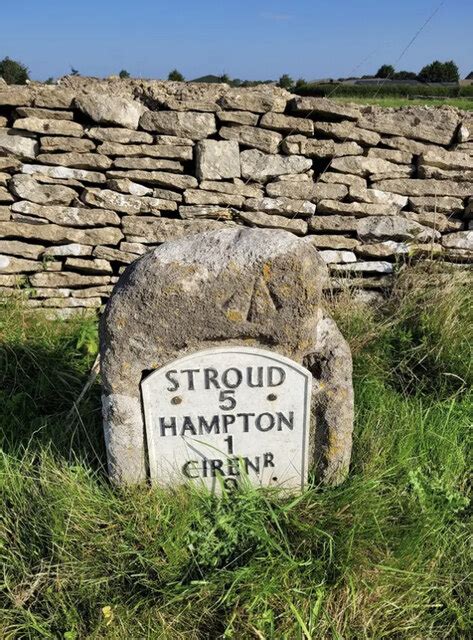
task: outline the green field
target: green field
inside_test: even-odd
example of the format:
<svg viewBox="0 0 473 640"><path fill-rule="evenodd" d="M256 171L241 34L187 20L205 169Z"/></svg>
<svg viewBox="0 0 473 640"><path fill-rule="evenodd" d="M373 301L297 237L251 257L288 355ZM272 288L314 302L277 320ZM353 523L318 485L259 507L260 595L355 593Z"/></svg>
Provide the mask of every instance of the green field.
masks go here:
<svg viewBox="0 0 473 640"><path fill-rule="evenodd" d="M335 93L331 98L339 102L350 102L365 105L376 105L384 107L422 106L426 106L430 107L447 105L455 107L462 110L473 110L473 98L452 97L439 99L414 99L398 97L380 97L376 98L364 97L351 97L349 96L337 97Z"/></svg>
<svg viewBox="0 0 473 640"><path fill-rule="evenodd" d="M396 289L382 306L356 304L348 293L328 302L353 351L357 412L351 477L340 488L324 489L314 486L300 497L285 499L275 494L247 490L221 500L187 489L171 492L145 487L112 489L105 476L98 383L93 385L78 407L74 404L85 384L98 347L96 320L52 321L34 319L17 304L4 304L0 310L1 441L0 464L0 637L8 639L199 639L440 640L472 637L470 556L471 520L469 514L469 436L473 414L472 374L473 292L452 276L447 285L424 287L426 274L400 274Z"/></svg>

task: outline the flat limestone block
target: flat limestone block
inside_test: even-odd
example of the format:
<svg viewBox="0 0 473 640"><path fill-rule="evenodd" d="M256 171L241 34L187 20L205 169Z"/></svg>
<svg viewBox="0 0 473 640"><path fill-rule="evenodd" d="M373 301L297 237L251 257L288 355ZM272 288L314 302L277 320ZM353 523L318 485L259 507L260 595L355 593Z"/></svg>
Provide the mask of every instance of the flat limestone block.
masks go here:
<svg viewBox="0 0 473 640"><path fill-rule="evenodd" d="M327 285L328 269L312 244L284 231L229 227L167 242L134 261L121 276L105 309L100 328L104 425L110 473L115 482L133 483L145 480L149 467L152 479L163 485L198 480L214 489L217 476L230 485L238 475L238 455L246 462L249 479L255 484L296 487L304 484L308 467L313 468L319 481L330 484L340 483L348 472L353 424L353 398L350 349L322 305L322 290ZM311 387L307 440L301 430L305 422L303 407L308 398L299 389L306 377ZM199 432L215 452L194 455L192 447L199 451ZM302 373L287 387L282 384L290 375L286 358ZM295 455L299 461L299 479L285 480ZM190 436L188 452L181 440ZM254 350L253 356L234 355ZM300 469L305 454L308 465ZM270 366L264 356L275 360ZM216 357L215 348L225 355Z"/></svg>

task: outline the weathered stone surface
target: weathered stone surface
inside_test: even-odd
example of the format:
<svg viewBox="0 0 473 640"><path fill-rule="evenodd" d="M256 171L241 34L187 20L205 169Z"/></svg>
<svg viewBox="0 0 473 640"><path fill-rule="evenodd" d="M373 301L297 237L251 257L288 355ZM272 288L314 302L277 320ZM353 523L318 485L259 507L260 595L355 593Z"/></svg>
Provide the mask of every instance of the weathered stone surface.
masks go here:
<svg viewBox="0 0 473 640"><path fill-rule="evenodd" d="M328 199L335 200L344 198L348 193L348 189L345 185L337 184L315 183L302 181L288 182L274 182L267 185L266 190L269 197L280 197L282 196L297 199L309 200L316 203L323 199Z"/></svg>
<svg viewBox="0 0 473 640"><path fill-rule="evenodd" d="M398 150L416 155L420 155L424 152L439 149L438 146L417 141L402 137L395 136L393 137L383 137L380 143L393 149Z"/></svg>
<svg viewBox="0 0 473 640"><path fill-rule="evenodd" d="M13 193L19 198L29 200L38 204L61 205L69 205L77 195L76 191L67 187L56 185L44 185L40 184L32 177L28 175L17 174L12 179L10 183L10 187Z"/></svg>
<svg viewBox="0 0 473 640"><path fill-rule="evenodd" d="M323 199L318 202L317 207L318 213L325 213L347 215L352 215L356 217L397 215L399 211L399 207L388 203L376 203L378 204L359 202L350 202L350 203L333 200Z"/></svg>
<svg viewBox="0 0 473 640"><path fill-rule="evenodd" d="M140 118L144 110L143 105L136 101L116 96L108 96L104 94L89 94L77 96L75 100L75 106L90 117L94 122L121 126L130 129L137 129Z"/></svg>
<svg viewBox="0 0 473 640"><path fill-rule="evenodd" d="M32 107L18 107L16 110L16 114L21 118L28 118L32 117L44 120L44 119L48 120L52 119L59 120L66 120L71 121L74 119L74 115L72 111L48 109Z"/></svg>
<svg viewBox="0 0 473 640"><path fill-rule="evenodd" d="M362 144L375 146L379 143L381 138L380 135L372 131L362 129L356 126L356 123L352 121L344 121L340 122L332 123L324 122L315 122L314 126L316 134L321 133L330 137L344 141L353 141Z"/></svg>
<svg viewBox="0 0 473 640"><path fill-rule="evenodd" d="M68 167L83 169L94 169L106 170L112 165L112 161L108 158L99 154L93 153L88 153L69 152L65 153L42 153L37 156L37 161L49 165L58 165Z"/></svg>
<svg viewBox="0 0 473 640"><path fill-rule="evenodd" d="M101 327L101 356L104 418L110 471L115 481L128 482L142 481L145 477L144 429L141 406L140 385L143 370L152 370L187 353L222 344L222 338L234 345L262 345L305 365L315 377L312 409L311 464L320 482L338 483L346 476L350 455L353 418L353 395L351 383L351 357L348 347L333 322L321 308L322 287L326 280L326 269L314 250L304 242L299 242L290 233L227 229L223 232L188 239L156 249L135 262L121 279L119 288L107 305Z"/></svg>
<svg viewBox="0 0 473 640"><path fill-rule="evenodd" d="M0 85L0 106L26 106L31 104L32 95L27 87L15 86L6 86Z"/></svg>
<svg viewBox="0 0 473 640"><path fill-rule="evenodd" d="M234 140L245 146L248 146L270 154L277 154L279 147L282 140L282 135L276 132L267 130L263 130L256 127L242 126L233 126L231 127L222 127L219 132L220 137L229 140Z"/></svg>
<svg viewBox="0 0 473 640"><path fill-rule="evenodd" d="M217 111L217 117L220 122L243 125L256 126L259 118L258 115L249 112L241 111Z"/></svg>
<svg viewBox="0 0 473 640"><path fill-rule="evenodd" d="M93 297L104 296L108 297L111 293L113 289L113 285L103 285L93 286L81 289L76 289L71 291L72 297L77 298L88 298ZM109 279L112 280L112 278Z"/></svg>
<svg viewBox="0 0 473 640"><path fill-rule="evenodd" d="M94 248L93 255L94 257L108 261L121 262L119 263L128 264L134 261L137 256L133 253L125 251L125 250L108 247L99 246ZM121 248L124 243L121 243Z"/></svg>
<svg viewBox="0 0 473 640"><path fill-rule="evenodd" d="M65 298L70 296L72 292L72 289L62 288L36 288L31 292L31 297L35 299L52 298Z"/></svg>
<svg viewBox="0 0 473 640"><path fill-rule="evenodd" d="M136 241L146 243L160 243L178 239L201 232L223 228L227 228L229 223L212 220L179 220L141 216L134 216L122 218L122 227L128 241Z"/></svg>
<svg viewBox="0 0 473 640"><path fill-rule="evenodd" d="M48 256L74 256L78 257L83 256L90 256L92 253L92 247L87 245L83 245L76 243L71 243L71 244L55 246L49 247L44 250L43 255Z"/></svg>
<svg viewBox="0 0 473 640"><path fill-rule="evenodd" d="M231 140L226 141L214 140L205 140L197 143L196 148L196 175L199 180L218 180L239 177L241 173L240 168L239 146L237 141Z"/></svg>
<svg viewBox="0 0 473 640"><path fill-rule="evenodd" d="M354 238L348 238L341 235L310 235L305 239L317 248L343 249L350 250L355 249L360 243L360 241Z"/></svg>
<svg viewBox="0 0 473 640"><path fill-rule="evenodd" d="M8 121L6 117L2 116L0 116L0 128L6 127L8 123Z"/></svg>
<svg viewBox="0 0 473 640"><path fill-rule="evenodd" d="M160 199L167 200L171 200L175 202L182 202L183 198L182 193L178 193L178 192L167 189L158 188L154 188L152 194L153 192L153 197Z"/></svg>
<svg viewBox="0 0 473 640"><path fill-rule="evenodd" d="M409 197L409 204L411 209L416 212L431 211L436 211L444 213L459 213L463 211L463 202L461 198L442 196L437 197L433 196L424 196L420 197Z"/></svg>
<svg viewBox="0 0 473 640"><path fill-rule="evenodd" d="M419 179L394 179L380 181L373 184L373 188L409 196L439 196L468 197L473 193L473 182L470 183L466 182L460 183L447 180Z"/></svg>
<svg viewBox="0 0 473 640"><path fill-rule="evenodd" d="M264 182L277 176L288 174L301 173L308 170L312 167L312 160L303 157L294 155L287 157L275 154L266 154L254 149L242 151L240 155L242 176L251 180Z"/></svg>
<svg viewBox="0 0 473 640"><path fill-rule="evenodd" d="M42 271L43 267L42 263L37 261L14 257L10 255L0 255L0 273L5 274L32 273Z"/></svg>
<svg viewBox="0 0 473 640"><path fill-rule="evenodd" d="M194 141L187 137L168 135L161 135L163 134L154 136L154 144L158 146L165 145L174 147L187 146L194 146Z"/></svg>
<svg viewBox="0 0 473 640"><path fill-rule="evenodd" d="M407 240L415 240L419 242L428 242L436 239L440 237L440 233L432 229L423 226L414 221L395 216L375 216L363 218L357 221L357 230L358 238L364 242L374 241L377 242L388 240L400 241Z"/></svg>
<svg viewBox="0 0 473 640"><path fill-rule="evenodd" d="M421 109L415 109L411 111L407 109L402 109L390 113L380 110L374 110L370 113L365 113L359 122L359 126L385 134L397 136L404 136L408 138L445 145L449 145L453 142L455 133L459 123L458 115L451 111L436 109L425 110Z"/></svg>
<svg viewBox="0 0 473 640"><path fill-rule="evenodd" d="M57 315L59 311L80 311L84 308L97 308L101 306L101 298L96 298L78 299L71 297L61 298L52 298L40 301L38 300L29 300L25 302L26 306L36 309L43 308L54 308L54 313L50 316L45 316L51 319L56 319ZM66 318L70 317L70 314L66 314L59 317Z"/></svg>
<svg viewBox="0 0 473 640"><path fill-rule="evenodd" d="M56 287L69 288L94 285L99 285L108 284L110 280L109 275L86 275L68 272L62 272L58 273L37 273L30 277L31 284L35 287Z"/></svg>
<svg viewBox="0 0 473 640"><path fill-rule="evenodd" d="M250 92L236 88L233 88L224 95L219 101L220 105L224 110L247 111L258 113L265 113L271 111L279 113L284 112L287 101L291 96L288 92L274 88L271 93L267 91L254 91Z"/></svg>
<svg viewBox="0 0 473 640"><path fill-rule="evenodd" d="M119 229L115 227L85 229L69 228L52 224L29 224L22 222L2 222L0 225L0 236L4 238L16 238L29 239L61 244L64 243L73 243L89 245L107 244L116 245L124 236Z"/></svg>
<svg viewBox="0 0 473 640"><path fill-rule="evenodd" d="M343 184L350 187L355 187L361 189L367 189L367 180L359 176L328 171L324 171L318 178L318 181L326 183L335 184Z"/></svg>
<svg viewBox="0 0 473 640"><path fill-rule="evenodd" d="M324 250L319 252L319 254L326 264L352 263L356 262L357 259L355 254L351 251L337 250Z"/></svg>
<svg viewBox="0 0 473 640"><path fill-rule="evenodd" d="M243 196L214 192L210 192L199 189L197 190L188 190L184 192L184 199L186 204L199 205L222 205L240 207L243 205L244 200Z"/></svg>
<svg viewBox="0 0 473 640"><path fill-rule="evenodd" d="M343 216L335 214L331 215L318 215L318 214L309 219L309 229L317 233L320 232L336 233L355 232L357 228L358 219L353 216Z"/></svg>
<svg viewBox="0 0 473 640"><path fill-rule="evenodd" d="M24 242L17 240L4 240L0 239L0 254L18 256L23 258L38 259L44 250L44 246Z"/></svg>
<svg viewBox="0 0 473 640"><path fill-rule="evenodd" d="M136 131L122 128L106 127L93 127L86 130L85 133L88 137L98 141L125 144L140 144L153 144L153 137L151 134L141 131ZM116 155L123 155L122 152Z"/></svg>
<svg viewBox="0 0 473 640"><path fill-rule="evenodd" d="M331 289L335 290L348 291L357 298L362 294L362 298L365 298L366 294L371 292L371 290L381 290L390 289L393 284L393 279L392 275L370 275L367 277L357 277L352 274L340 272L339 273L331 272Z"/></svg>
<svg viewBox="0 0 473 640"><path fill-rule="evenodd" d="M112 268L109 262L104 259L89 259L85 258L67 257L65 263L65 268L86 273L97 274L107 274L112 273Z"/></svg>
<svg viewBox="0 0 473 640"><path fill-rule="evenodd" d="M368 149L368 157L381 159L400 164L407 164L409 165L413 163L413 155L411 152L395 149L373 148Z"/></svg>
<svg viewBox="0 0 473 640"><path fill-rule="evenodd" d="M453 233L443 236L441 241L443 246L450 249L463 249L473 251L473 231L468 230L466 231L461 231L457 233Z"/></svg>
<svg viewBox="0 0 473 640"><path fill-rule="evenodd" d="M291 232L297 235L306 235L308 228L307 222L299 219L293 219L283 216L259 212L239 211L237 215L239 219L252 226L273 229L280 229Z"/></svg>
<svg viewBox="0 0 473 640"><path fill-rule="evenodd" d="M26 215L35 216L49 221L55 224L66 226L76 227L117 226L120 224L120 217L113 211L101 209L90 209L74 207L68 207L49 205L44 206L26 201L20 201L12 205L12 211Z"/></svg>
<svg viewBox="0 0 473 640"><path fill-rule="evenodd" d="M81 138L77 138L54 136L44 136L40 138L41 152L43 153L60 152L71 152L84 153L92 151L95 149L94 141Z"/></svg>
<svg viewBox="0 0 473 640"><path fill-rule="evenodd" d="M377 173L371 174L369 178L372 182L383 181L381 180L392 179L410 177L415 174L415 169L414 165L401 165L397 164L398 169L393 171Z"/></svg>
<svg viewBox="0 0 473 640"><path fill-rule="evenodd" d="M445 214L438 212L429 212L427 211L416 213L408 211L403 211L398 214L409 220L413 220L424 226L433 228L443 233L449 231L457 231L463 229L463 222L460 220L452 218L448 218Z"/></svg>
<svg viewBox="0 0 473 640"><path fill-rule="evenodd" d="M434 151L430 151L422 153L419 159L419 165L426 165L447 170L473 170L473 157L463 152L448 151L441 149L437 149Z"/></svg>
<svg viewBox="0 0 473 640"><path fill-rule="evenodd" d="M111 179L107 181L107 186L108 188L121 193L134 195L139 196L153 195L153 190L151 187L147 187L134 182L128 179ZM179 195L179 200L181 199Z"/></svg>
<svg viewBox="0 0 473 640"><path fill-rule="evenodd" d="M169 200L162 200L155 198L144 196L142 197L118 193L114 191L105 189L88 188L84 190L81 195L81 199L85 204L96 207L117 211L131 215L148 212L158 216L162 210L169 211L173 211L177 210L177 204Z"/></svg>
<svg viewBox="0 0 473 640"><path fill-rule="evenodd" d="M280 113L267 112L261 118L259 125L264 128L271 129L278 131L302 134L311 136L314 132L314 124L312 120L292 116L288 116Z"/></svg>
<svg viewBox="0 0 473 640"><path fill-rule="evenodd" d="M395 267L390 262L382 261L370 261L368 262L358 262L350 264L335 264L331 266L331 271L349 273L353 272L372 273L377 273L386 274L393 273Z"/></svg>
<svg viewBox="0 0 473 640"><path fill-rule="evenodd" d="M343 158L335 158L331 164L331 169L342 172L351 174L360 175L363 177L370 177L370 175L382 173L386 174L399 172L400 166L396 164L382 159L365 157L345 157Z"/></svg>
<svg viewBox="0 0 473 640"><path fill-rule="evenodd" d="M192 176L182 175L157 171L127 170L111 170L106 173L109 178L126 178L134 181L143 182L146 184L156 185L173 189L183 190L198 187L198 180Z"/></svg>
<svg viewBox="0 0 473 640"><path fill-rule="evenodd" d="M335 157L363 155L363 148L357 142L348 142L338 143L332 140L320 140L310 139L300 135L291 135L284 139L281 146L283 152L290 155L295 154L299 154L311 157L317 159L327 159Z"/></svg>
<svg viewBox="0 0 473 640"><path fill-rule="evenodd" d="M107 180L104 175L100 173L85 170L59 166L36 165L24 164L22 167L22 173L34 176L39 181L41 181L41 176L46 176L52 179L69 180L74 180L92 183L103 183Z"/></svg>
<svg viewBox="0 0 473 640"><path fill-rule="evenodd" d="M14 125L16 129L28 131L36 133L51 135L60 135L74 137L81 137L83 134L83 128L80 124L66 120L44 119L31 117L27 118L22 118L15 120Z"/></svg>
<svg viewBox="0 0 473 640"><path fill-rule="evenodd" d="M231 220L234 216L234 211L227 206L209 205L193 205L185 206L179 206L179 213L182 219L188 219L205 218L219 220Z"/></svg>
<svg viewBox="0 0 473 640"><path fill-rule="evenodd" d="M0 204L8 204L14 201L13 197L7 189L3 187L0 187Z"/></svg>
<svg viewBox="0 0 473 640"><path fill-rule="evenodd" d="M263 191L260 185L247 184L242 181L224 182L205 180L199 184L201 189L208 191L215 191L221 193L226 193L232 195L240 195L251 198L255 198L262 197Z"/></svg>
<svg viewBox="0 0 473 640"><path fill-rule="evenodd" d="M151 144L124 144L113 142L105 142L98 147L98 153L110 156L124 156L177 159L180 160L192 160L193 154L193 147L189 145Z"/></svg>
<svg viewBox="0 0 473 640"><path fill-rule="evenodd" d="M356 254L364 258L384 258L407 254L409 253L409 244L389 240L384 242L360 245L355 248Z"/></svg>
<svg viewBox="0 0 473 640"><path fill-rule="evenodd" d="M14 172L20 169L22 165L21 161L19 159L12 156L7 156L1 157L0 155L0 171L4 171L6 170Z"/></svg>
<svg viewBox="0 0 473 640"><path fill-rule="evenodd" d="M316 205L306 200L291 199L284 197L278 198L250 198L245 201L244 208L253 211L257 211L280 214L287 216L299 216L310 217L315 213Z"/></svg>
<svg viewBox="0 0 473 640"><path fill-rule="evenodd" d="M183 166L180 162L173 160L159 158L141 157L121 157L115 159L113 162L114 167L119 169L154 170L163 170L181 173L183 172Z"/></svg>
<svg viewBox="0 0 473 640"><path fill-rule="evenodd" d="M165 134L186 137L195 140L200 140L212 135L216 132L216 123L214 114L208 113L190 112L182 112L162 111L158 112L146 111L142 116L140 120L140 126L145 130Z"/></svg>
<svg viewBox="0 0 473 640"><path fill-rule="evenodd" d="M35 107L39 107L55 109L69 109L73 106L74 92L64 87L52 85L51 86L43 85L35 91L34 104Z"/></svg>
<svg viewBox="0 0 473 640"><path fill-rule="evenodd" d="M120 243L120 251L123 252L130 253L138 255L142 255L147 252L148 248L140 243L130 242L124 242L126 241Z"/></svg>
<svg viewBox="0 0 473 640"><path fill-rule="evenodd" d="M400 209L404 207L408 204L408 197L397 194L381 191L377 189L369 189L352 186L349 192L350 198L355 201L360 202L376 204L383 204L392 205Z"/></svg>
<svg viewBox="0 0 473 640"><path fill-rule="evenodd" d="M473 169L457 170L447 170L422 164L419 164L417 174L419 178L425 179L446 180L462 182L473 182Z"/></svg>
<svg viewBox="0 0 473 640"><path fill-rule="evenodd" d="M336 119L358 120L361 114L360 108L356 105L345 103L339 103L326 98L310 97L297 97L292 100L290 104L290 110L310 117L315 116L314 119L318 119L319 115L325 116Z"/></svg>
<svg viewBox="0 0 473 640"><path fill-rule="evenodd" d="M34 159L39 149L36 139L14 129L4 128L6 129L0 129L0 152L9 153L24 159Z"/></svg>

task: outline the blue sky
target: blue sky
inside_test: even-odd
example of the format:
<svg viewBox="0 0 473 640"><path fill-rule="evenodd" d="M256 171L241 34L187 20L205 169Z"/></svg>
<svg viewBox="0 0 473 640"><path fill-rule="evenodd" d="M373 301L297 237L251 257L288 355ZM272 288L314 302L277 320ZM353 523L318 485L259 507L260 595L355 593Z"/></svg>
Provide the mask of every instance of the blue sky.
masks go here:
<svg viewBox="0 0 473 640"><path fill-rule="evenodd" d="M73 65L83 75L107 76L125 68L134 76L163 78L175 66L189 79L208 73L223 74L248 79L276 79L283 73L308 79L368 74L375 71L383 63L394 63L412 37L442 0L177 0L0 0L0 59L6 56L23 61L29 68L34 79L65 75ZM456 61L463 76L473 70L473 0L446 0L437 13L396 67L415 71L435 59Z"/></svg>

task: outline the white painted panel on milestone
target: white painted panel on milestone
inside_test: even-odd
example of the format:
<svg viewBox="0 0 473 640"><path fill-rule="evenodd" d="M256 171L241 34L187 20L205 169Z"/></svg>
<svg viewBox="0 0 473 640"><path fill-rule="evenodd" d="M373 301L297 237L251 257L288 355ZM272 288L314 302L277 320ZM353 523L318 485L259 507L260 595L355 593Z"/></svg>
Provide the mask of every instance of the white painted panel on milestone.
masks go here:
<svg viewBox="0 0 473 640"><path fill-rule="evenodd" d="M173 486L187 482L201 483L211 490L220 490L222 486L231 489L247 481L256 486L273 486L294 491L303 489L307 481L310 412L311 374L301 365L272 351L243 347L213 348L194 353L174 361L148 375L141 383L151 479L161 485Z"/></svg>

